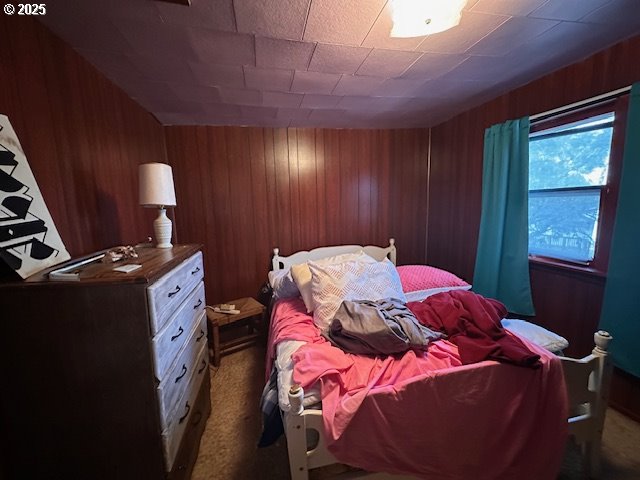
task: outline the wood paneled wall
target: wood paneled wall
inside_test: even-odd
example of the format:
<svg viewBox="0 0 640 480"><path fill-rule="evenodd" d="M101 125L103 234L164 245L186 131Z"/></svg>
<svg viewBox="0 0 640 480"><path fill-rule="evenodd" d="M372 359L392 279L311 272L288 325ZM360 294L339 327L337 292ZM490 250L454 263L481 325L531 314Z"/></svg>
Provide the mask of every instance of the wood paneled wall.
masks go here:
<svg viewBox="0 0 640 480"><path fill-rule="evenodd" d="M152 231L153 212L146 211L138 205L137 164L153 161L166 161L163 130L161 125L148 113L116 87L84 59L42 25L28 17L0 15L0 112L8 116L17 134L53 219L68 250L74 256L125 243L130 244L141 240Z"/></svg>
<svg viewBox="0 0 640 480"><path fill-rule="evenodd" d="M427 254L428 262L451 270L470 280L473 275L480 217L483 145L485 129L494 124L562 106L625 86L640 80L640 37L633 37L580 62L555 72L476 108L470 110L432 129L432 151ZM585 355L592 349L592 335L598 324L605 280L593 276L570 273L557 269L532 264L531 273L534 302L537 312L535 321L565 335L571 342L570 355ZM640 387L631 396L640 409Z"/></svg>
<svg viewBox="0 0 640 480"><path fill-rule="evenodd" d="M387 245L389 237L395 237L398 245L398 261L405 264L424 261L429 137L427 130L353 130L285 129L230 127L167 127L165 131L169 161L173 166L179 205L175 211L179 241L204 244L207 296L209 304L255 294L265 281L269 268L272 249L279 246L282 255L319 246L341 244L368 244Z"/></svg>

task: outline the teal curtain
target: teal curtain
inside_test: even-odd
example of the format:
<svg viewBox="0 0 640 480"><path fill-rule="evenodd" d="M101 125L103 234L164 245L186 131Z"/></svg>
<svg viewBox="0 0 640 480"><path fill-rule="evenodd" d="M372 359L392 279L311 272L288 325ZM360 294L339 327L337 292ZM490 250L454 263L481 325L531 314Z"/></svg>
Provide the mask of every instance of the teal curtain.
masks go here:
<svg viewBox="0 0 640 480"><path fill-rule="evenodd" d="M626 130L626 136L618 202L612 241L609 265L600 322L600 327L612 334L614 338L609 349L615 365L635 376L640 378L640 152L640 82L632 86Z"/></svg>
<svg viewBox="0 0 640 480"><path fill-rule="evenodd" d="M510 312L525 315L534 315L529 274L528 251L528 190L529 168L529 117L516 120L511 120L506 123L492 126L485 131L484 148L481 220L473 283L473 290L481 295L497 299L504 303Z"/></svg>

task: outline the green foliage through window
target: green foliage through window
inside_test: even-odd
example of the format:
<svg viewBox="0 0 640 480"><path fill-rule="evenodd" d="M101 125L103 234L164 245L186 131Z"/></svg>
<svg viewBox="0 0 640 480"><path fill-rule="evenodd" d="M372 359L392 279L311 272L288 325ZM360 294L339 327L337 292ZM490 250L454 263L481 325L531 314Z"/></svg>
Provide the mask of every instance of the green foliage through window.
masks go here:
<svg viewBox="0 0 640 480"><path fill-rule="evenodd" d="M612 113L532 134L530 138L529 197L529 253L532 254L586 263L594 259L601 193L607 182L614 114Z"/></svg>

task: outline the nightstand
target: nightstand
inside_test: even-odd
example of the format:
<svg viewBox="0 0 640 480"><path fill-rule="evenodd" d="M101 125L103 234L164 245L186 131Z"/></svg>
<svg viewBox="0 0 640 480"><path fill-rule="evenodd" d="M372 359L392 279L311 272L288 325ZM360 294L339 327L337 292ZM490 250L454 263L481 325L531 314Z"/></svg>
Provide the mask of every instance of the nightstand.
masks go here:
<svg viewBox="0 0 640 480"><path fill-rule="evenodd" d="M211 363L216 367L220 365L220 359L221 355L232 353L255 343L257 339L261 336L264 329L264 321L265 307L253 298L243 298L234 300L225 303L233 304L240 313L234 314L218 313L207 307L207 316L209 328L209 346ZM234 340L222 343L220 341L220 327L234 323L246 319L250 319L247 334Z"/></svg>

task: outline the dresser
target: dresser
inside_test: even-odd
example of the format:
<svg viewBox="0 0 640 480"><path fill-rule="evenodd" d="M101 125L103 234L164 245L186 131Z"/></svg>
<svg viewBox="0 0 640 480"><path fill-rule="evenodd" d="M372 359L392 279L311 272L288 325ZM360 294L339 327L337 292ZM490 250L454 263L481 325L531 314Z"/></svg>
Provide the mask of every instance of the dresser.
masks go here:
<svg viewBox="0 0 640 480"><path fill-rule="evenodd" d="M50 281L46 271L22 281L0 284L0 351L2 382L0 397L0 478L81 479L189 479L198 452L200 439L210 412L210 393L202 254L198 245L179 245L169 249L138 248L139 259L113 264L91 263L79 268L77 281ZM112 270L122 263L137 263L143 266L129 274Z"/></svg>

